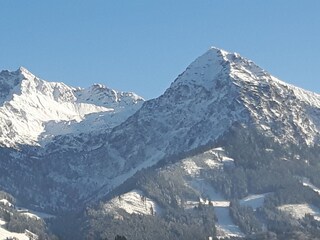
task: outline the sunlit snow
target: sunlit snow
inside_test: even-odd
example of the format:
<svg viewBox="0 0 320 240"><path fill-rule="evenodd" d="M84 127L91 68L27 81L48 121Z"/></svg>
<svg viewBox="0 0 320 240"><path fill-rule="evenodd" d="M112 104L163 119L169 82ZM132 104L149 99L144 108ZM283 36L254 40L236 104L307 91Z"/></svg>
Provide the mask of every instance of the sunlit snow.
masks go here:
<svg viewBox="0 0 320 240"><path fill-rule="evenodd" d="M137 190L133 190L131 191L120 195L107 202L104 206L104 207L107 212L115 212L119 209L124 209L127 213L132 214L153 215L160 212L160 208L154 201L149 198L144 196L142 192Z"/></svg>

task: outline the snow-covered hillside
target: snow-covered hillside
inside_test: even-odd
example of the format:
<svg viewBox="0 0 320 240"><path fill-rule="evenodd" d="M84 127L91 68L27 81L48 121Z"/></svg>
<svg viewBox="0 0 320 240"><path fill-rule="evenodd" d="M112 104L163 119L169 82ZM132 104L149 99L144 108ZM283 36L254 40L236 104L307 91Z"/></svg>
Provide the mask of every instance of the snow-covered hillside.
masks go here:
<svg viewBox="0 0 320 240"><path fill-rule="evenodd" d="M38 78L23 67L14 72L4 71L0 72L0 144L9 147L20 145L35 145L44 144L52 141L53 137L60 135L107 131L118 125L140 108L143 101L142 98L133 93L119 92L109 89L102 85L97 84L87 89L69 87L63 83L53 82L47 82Z"/></svg>
<svg viewBox="0 0 320 240"><path fill-rule="evenodd" d="M183 176L187 181L185 183L197 193L199 197L199 201L187 200L186 203L185 208L192 208L198 205L199 203L211 206L214 208L215 214L217 218L217 222L216 226L217 230L217 238L234 237L239 237L244 235L237 225L235 224L230 216L229 211L230 200L225 199L221 194L216 191L209 182L201 173L201 169L211 168L216 169L222 171L226 167L230 167L230 163L233 160L227 156L223 148L219 147L220 148L214 148L203 153L183 160L181 163L186 175ZM224 160L228 159L228 161ZM181 164L177 164L178 166Z"/></svg>
<svg viewBox="0 0 320 240"><path fill-rule="evenodd" d="M233 221L229 213L230 200L225 198L213 188L208 179L206 179L203 173L206 169L214 169L218 171L222 171L233 166L232 159L227 157L227 155L223 148L214 148L197 155L183 159L177 163L169 165L163 169L159 169L158 175L163 176L169 184L169 186L179 185L186 190L184 194L177 195L176 197L180 207L192 214L199 205L206 205L214 211L217 221L216 225L218 238L222 239L226 237L240 237L244 235L238 226ZM130 214L151 215L156 215L161 217L161 209L155 200L148 197L140 190L134 189L130 191L119 195L106 202L103 206L103 211L107 214L112 214L115 218L123 220L123 216L121 214L121 210ZM172 191L175 194L174 190L169 188L168 192ZM156 192L162 190L158 189L152 189ZM177 179L179 179L179 183L176 183ZM211 224L214 225L213 221Z"/></svg>
<svg viewBox="0 0 320 240"><path fill-rule="evenodd" d="M246 197L240 200L240 204L246 206L248 206L254 209L256 209L262 206L263 206L265 198L270 193L266 193L264 194L253 194Z"/></svg>
<svg viewBox="0 0 320 240"><path fill-rule="evenodd" d="M14 239L23 240L27 240L31 239L24 233L21 233L11 232L2 227L5 223L5 222L0 219L0 238L1 240Z"/></svg>
<svg viewBox="0 0 320 240"><path fill-rule="evenodd" d="M312 215L318 222L320 219L320 210L316 207L306 203L304 204L289 204L283 205L278 207L279 210L284 212L289 215L295 219L301 219L303 218L308 214Z"/></svg>
<svg viewBox="0 0 320 240"><path fill-rule="evenodd" d="M116 212L120 209L121 209L130 214L134 214L151 215L159 214L160 210L160 208L157 203L156 203L151 199L145 196L144 195L141 191L137 190L133 190L129 192L118 196L106 203L104 207L106 212L111 212L116 213L120 215L120 214Z"/></svg>
<svg viewBox="0 0 320 240"><path fill-rule="evenodd" d="M0 216L0 240L15 239L22 240L26 240L35 239L30 237L31 236L37 238L38 238L38 236L27 229L24 229L24 232L19 232L9 231L6 227L7 223L3 218L2 220ZM35 214L34 214L30 212L26 209L23 210L16 209L13 203L6 199L1 199L0 202L0 211L2 211L8 213L13 218L17 216L15 214L19 215L23 215L33 219L36 220L40 220L41 218ZM16 211L17 210L19 211L13 213L12 211Z"/></svg>

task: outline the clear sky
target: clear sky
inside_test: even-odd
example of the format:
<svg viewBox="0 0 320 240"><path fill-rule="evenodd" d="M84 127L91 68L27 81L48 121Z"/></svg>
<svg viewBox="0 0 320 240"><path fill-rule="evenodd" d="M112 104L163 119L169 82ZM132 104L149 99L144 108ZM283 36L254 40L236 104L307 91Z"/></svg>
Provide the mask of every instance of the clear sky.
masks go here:
<svg viewBox="0 0 320 240"><path fill-rule="evenodd" d="M94 83L101 83L117 90L133 91L147 99L159 96L182 71L197 57L205 52L211 45L233 52L238 52L243 56L252 60L275 76L285 81L316 92L320 93L320 0L314 0L156 0L57 0L53 1L33 0L0 0L0 69L16 70L20 66L24 66L36 75L50 81L62 81L69 85L86 87Z"/></svg>

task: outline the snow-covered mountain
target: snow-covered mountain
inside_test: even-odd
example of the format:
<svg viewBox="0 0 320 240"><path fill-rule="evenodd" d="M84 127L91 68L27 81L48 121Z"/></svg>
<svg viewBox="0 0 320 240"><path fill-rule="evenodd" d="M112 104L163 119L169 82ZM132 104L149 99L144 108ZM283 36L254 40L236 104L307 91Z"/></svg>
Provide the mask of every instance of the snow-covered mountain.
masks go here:
<svg viewBox="0 0 320 240"><path fill-rule="evenodd" d="M301 141L309 144L313 144L318 142L319 131L320 127L319 120L320 95L301 89L285 83L272 76L251 61L246 59L235 53L228 53L222 50L212 48L190 65L184 73L178 77L168 90L163 97L171 98L180 104L190 103L194 105L189 114L184 115L193 117L196 122L203 121L205 116L208 120L207 127L216 130L216 134L211 131L208 132L211 136L220 134L227 130L234 122L247 123L253 124L260 128L267 135L273 136L280 142L294 142ZM198 135L203 138L203 133ZM208 136L209 140L213 138Z"/></svg>
<svg viewBox="0 0 320 240"><path fill-rule="evenodd" d="M252 62L235 53L229 53L216 48L212 48L195 60L171 85L162 96L145 102L141 107L143 99L132 93L119 93L99 85L95 85L88 89L71 88L62 83L50 83L39 79L23 68L15 72L2 71L1 76L2 91L1 124L1 144L6 146L47 144L49 150L45 153L37 151L32 152L36 159L40 158L49 178L61 182L71 181L76 192L84 198L88 197L99 189L99 194L94 194L94 199L103 196L140 170L152 166L161 160L175 157L215 143L236 126L258 129L261 134L268 137L281 144L304 144L311 146L319 144L320 113L320 96L282 82L269 74ZM70 133L86 133L69 138ZM11 155L21 159L20 153ZM64 167L68 161L69 171Z"/></svg>
<svg viewBox="0 0 320 240"><path fill-rule="evenodd" d="M167 189L173 189L183 182L192 184L188 187L193 190L187 193L184 200L193 204L201 189L215 181L221 183L215 191L224 189L228 199L220 200L229 204L231 197L244 198L244 202L253 196L262 200L279 185L258 188L252 183L245 182L255 177L253 171L262 166L267 166L273 170L263 172L267 182L276 177L271 174L284 169L273 167L286 163L293 169L290 176L290 181L303 187L296 176L311 179L309 168L313 163L316 167L320 146L320 95L287 84L274 77L251 61L235 53L231 53L215 48L211 48L187 67L160 97L147 101L132 93L117 92L100 85L95 85L87 89L73 88L61 83L47 82L36 77L25 69L21 68L15 72L1 71L0 76L0 142L1 146L0 185L5 190L24 200L29 206L35 204L38 208L54 212L79 209L88 204L107 199L104 205L104 212L113 212L122 217L121 212L146 214L151 218L154 212L165 212L164 204L160 205L150 194L150 189L142 189L134 182L144 178L139 175L161 167L168 170L177 161L180 179L174 177ZM239 186L225 190L225 185L233 185L232 181L222 183L213 177L222 169L229 169L230 165L241 173L244 192L238 192ZM221 207L220 218L226 219L229 205ZM165 192L164 197L175 195L170 201L178 201L179 197L175 192ZM227 233L226 225L232 220L228 219L225 223L215 224ZM206 178L206 185L191 185ZM187 157L196 155L200 157L196 161ZM124 195L122 199L113 195L120 192ZM285 169L280 175L286 175L289 170ZM220 196L214 194L212 189L210 197ZM237 236L242 236L242 232L237 230ZM200 175L206 170L208 175ZM319 187L314 181L312 186Z"/></svg>
<svg viewBox="0 0 320 240"><path fill-rule="evenodd" d="M0 75L0 145L8 147L16 147L19 145L43 145L49 142L56 136L71 134L78 134L82 133L107 131L118 125L140 108L144 100L140 97L133 93L119 92L98 84L94 85L87 89L69 87L63 83L55 82L47 82L37 77L21 66L16 72L2 71Z"/></svg>
<svg viewBox="0 0 320 240"><path fill-rule="evenodd" d="M291 144L303 146L310 146L319 145L320 115L320 96L285 83L275 78L252 62L235 53L229 53L216 48L212 48L194 61L171 85L161 97L146 102L143 107L125 122L113 130L106 145L97 151L108 153L108 161L116 166L110 177L111 181L106 184L106 193L112 187L141 169L155 164L160 160L172 157L195 150L200 147L210 146L220 139L234 127L257 129L258 132L280 144L286 145Z"/></svg>

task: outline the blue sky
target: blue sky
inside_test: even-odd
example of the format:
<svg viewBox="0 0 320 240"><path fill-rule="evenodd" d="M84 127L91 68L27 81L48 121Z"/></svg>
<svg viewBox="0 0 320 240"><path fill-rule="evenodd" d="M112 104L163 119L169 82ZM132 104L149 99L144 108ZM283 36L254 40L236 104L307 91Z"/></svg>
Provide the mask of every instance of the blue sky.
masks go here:
<svg viewBox="0 0 320 240"><path fill-rule="evenodd" d="M272 74L285 81L316 92L320 93L320 78L318 73L320 69L320 0L195 0L161 0L156 1L144 0L58 0L52 1L30 0L1 0L0 5L0 69L16 70L20 66L24 66L38 76L50 81L62 81L73 86L86 87L94 83L101 83L118 90L133 91L148 99L159 96L182 71L197 57L205 52L211 45L233 52L238 52L243 56L252 60Z"/></svg>

